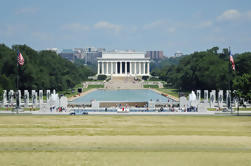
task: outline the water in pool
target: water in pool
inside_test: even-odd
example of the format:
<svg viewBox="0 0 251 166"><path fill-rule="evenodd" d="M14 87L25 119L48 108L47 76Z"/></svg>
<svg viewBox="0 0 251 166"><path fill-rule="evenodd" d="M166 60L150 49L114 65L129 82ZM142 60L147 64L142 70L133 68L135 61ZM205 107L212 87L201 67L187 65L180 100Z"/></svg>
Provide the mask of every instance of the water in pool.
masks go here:
<svg viewBox="0 0 251 166"><path fill-rule="evenodd" d="M154 101L158 100L159 101L163 102L167 102L169 99L151 90L146 89L128 90L130 89L112 90L104 90L98 89L100 90L97 90L87 94L87 95L80 97L72 101L72 103L77 103L75 104L82 103L88 103L93 100L100 101L119 101L138 102L146 102L151 100Z"/></svg>

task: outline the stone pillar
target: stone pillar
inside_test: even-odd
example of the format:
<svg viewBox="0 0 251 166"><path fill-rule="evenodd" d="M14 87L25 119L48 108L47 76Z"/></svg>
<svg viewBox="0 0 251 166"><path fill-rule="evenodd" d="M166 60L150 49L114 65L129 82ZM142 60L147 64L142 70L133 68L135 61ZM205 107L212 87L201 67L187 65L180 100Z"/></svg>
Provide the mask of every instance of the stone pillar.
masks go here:
<svg viewBox="0 0 251 166"><path fill-rule="evenodd" d="M141 65L142 65L140 61L139 64L139 73L141 76L142 73L142 69L141 71L142 67Z"/></svg>
<svg viewBox="0 0 251 166"><path fill-rule="evenodd" d="M204 103L208 103L208 90L204 90Z"/></svg>
<svg viewBox="0 0 251 166"><path fill-rule="evenodd" d="M46 93L46 98L47 104L49 102L50 98L50 90L47 90Z"/></svg>
<svg viewBox="0 0 251 166"><path fill-rule="evenodd" d="M102 69L101 73L104 74L104 62L102 60L101 65L102 63Z"/></svg>
<svg viewBox="0 0 251 166"><path fill-rule="evenodd" d="M33 107L36 107L37 105L37 94L35 90L32 90L32 103Z"/></svg>
<svg viewBox="0 0 251 166"><path fill-rule="evenodd" d="M24 90L24 107L28 107L29 105L29 91L28 90Z"/></svg>
<svg viewBox="0 0 251 166"><path fill-rule="evenodd" d="M115 74L117 74L118 69L117 62L114 63L116 63L115 66Z"/></svg>
<svg viewBox="0 0 251 166"><path fill-rule="evenodd" d="M150 75L150 66L148 61L147 64L147 74Z"/></svg>
<svg viewBox="0 0 251 166"><path fill-rule="evenodd" d="M19 104L19 108L21 105L21 90L18 90L18 96Z"/></svg>
<svg viewBox="0 0 251 166"><path fill-rule="evenodd" d="M39 90L39 102L40 108L43 103L43 90Z"/></svg>
<svg viewBox="0 0 251 166"><path fill-rule="evenodd" d="M137 71L136 70L136 62L134 62L134 74L135 76Z"/></svg>
<svg viewBox="0 0 251 166"><path fill-rule="evenodd" d="M231 105L231 90L226 90L226 103L227 107L229 107L230 109Z"/></svg>
<svg viewBox="0 0 251 166"><path fill-rule="evenodd" d="M132 62L128 62L130 63L130 75L132 75Z"/></svg>
<svg viewBox="0 0 251 166"><path fill-rule="evenodd" d="M108 74L108 62L106 62L106 74Z"/></svg>
<svg viewBox="0 0 251 166"><path fill-rule="evenodd" d="M125 62L125 73L127 76L127 71L128 65L127 67L127 62Z"/></svg>
<svg viewBox="0 0 251 166"><path fill-rule="evenodd" d="M100 62L98 62L98 69L97 73L99 76L100 72Z"/></svg>
<svg viewBox="0 0 251 166"><path fill-rule="evenodd" d="M223 90L219 90L218 95L218 103L220 108L224 107L223 106Z"/></svg>
<svg viewBox="0 0 251 166"><path fill-rule="evenodd" d="M14 92L13 90L10 90L8 94L9 105L10 103L12 105L13 104Z"/></svg>
<svg viewBox="0 0 251 166"><path fill-rule="evenodd" d="M122 62L120 62L120 73L119 73L121 76L122 72Z"/></svg>
<svg viewBox="0 0 251 166"><path fill-rule="evenodd" d="M2 106L4 107L7 103L7 90L3 90L3 97Z"/></svg>
<svg viewBox="0 0 251 166"><path fill-rule="evenodd" d="M114 62L110 62L111 68L111 76L113 74L113 70Z"/></svg>
<svg viewBox="0 0 251 166"><path fill-rule="evenodd" d="M146 73L145 69L146 65L146 62L143 62L143 72L144 76Z"/></svg>
<svg viewBox="0 0 251 166"><path fill-rule="evenodd" d="M199 103L200 103L201 97L201 90L197 90L196 93L196 98Z"/></svg>

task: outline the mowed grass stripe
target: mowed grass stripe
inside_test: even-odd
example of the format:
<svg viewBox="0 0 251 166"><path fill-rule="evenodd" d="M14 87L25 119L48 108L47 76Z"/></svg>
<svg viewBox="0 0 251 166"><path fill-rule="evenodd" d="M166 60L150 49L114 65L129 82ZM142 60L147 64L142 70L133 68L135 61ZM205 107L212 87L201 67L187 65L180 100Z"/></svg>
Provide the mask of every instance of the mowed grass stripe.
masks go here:
<svg viewBox="0 0 251 166"><path fill-rule="evenodd" d="M0 116L0 165L11 165L15 166L26 165L54 165L89 165L93 166L100 165L104 166L117 165L142 165L146 166L159 165L173 165L200 166L221 165L234 166L238 165L245 166L251 166L251 117L238 117L230 116L226 117L202 116L204 117L192 116Z"/></svg>
<svg viewBox="0 0 251 166"><path fill-rule="evenodd" d="M38 137L32 136L34 137L0 137L0 151L67 151L116 151L120 152L133 151L150 151L154 152L169 151L188 151L195 152L199 151L232 152L247 152L251 153L251 138L246 136L242 137L238 137L234 136L229 137L223 136L50 136Z"/></svg>

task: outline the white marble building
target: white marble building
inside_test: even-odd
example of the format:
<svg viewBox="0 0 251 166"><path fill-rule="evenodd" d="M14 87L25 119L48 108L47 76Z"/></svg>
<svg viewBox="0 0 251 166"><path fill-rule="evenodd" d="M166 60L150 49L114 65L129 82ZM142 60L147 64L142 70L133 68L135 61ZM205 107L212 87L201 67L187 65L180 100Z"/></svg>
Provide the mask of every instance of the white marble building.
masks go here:
<svg viewBox="0 0 251 166"><path fill-rule="evenodd" d="M150 74L150 58L146 58L144 52L103 52L101 58L97 58L98 62L98 68L97 75L106 75L111 76L109 75L116 76L149 76Z"/></svg>

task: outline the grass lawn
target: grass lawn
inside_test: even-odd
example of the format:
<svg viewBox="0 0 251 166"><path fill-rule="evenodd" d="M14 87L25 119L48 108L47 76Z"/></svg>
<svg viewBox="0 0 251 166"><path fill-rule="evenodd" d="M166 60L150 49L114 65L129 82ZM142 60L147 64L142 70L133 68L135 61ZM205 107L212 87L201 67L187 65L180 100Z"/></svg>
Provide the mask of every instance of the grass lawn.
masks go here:
<svg viewBox="0 0 251 166"><path fill-rule="evenodd" d="M157 85L143 85L144 88L159 88L159 86Z"/></svg>
<svg viewBox="0 0 251 166"><path fill-rule="evenodd" d="M104 85L88 85L88 87L89 89L94 88L104 88Z"/></svg>
<svg viewBox="0 0 251 166"><path fill-rule="evenodd" d="M30 165L61 165L99 165L106 166L117 165L115 166L141 165L148 166L157 165L207 166L216 165L220 166L224 165L231 166L251 166L251 116L221 116L217 117L209 116L125 116L0 116L0 165L11 165L15 166Z"/></svg>
<svg viewBox="0 0 251 166"><path fill-rule="evenodd" d="M178 92L178 90L176 89L171 89L161 88L157 88L157 90L166 94L168 94L178 98L179 97Z"/></svg>

